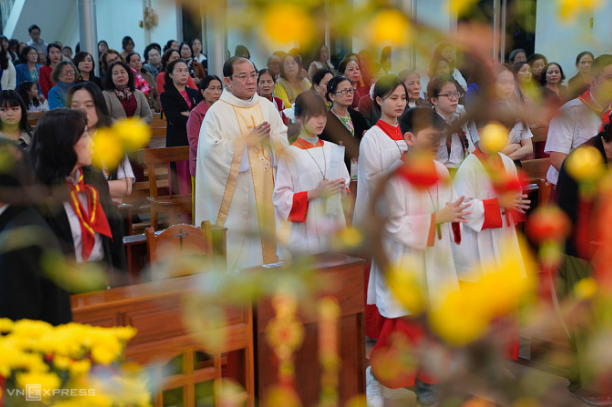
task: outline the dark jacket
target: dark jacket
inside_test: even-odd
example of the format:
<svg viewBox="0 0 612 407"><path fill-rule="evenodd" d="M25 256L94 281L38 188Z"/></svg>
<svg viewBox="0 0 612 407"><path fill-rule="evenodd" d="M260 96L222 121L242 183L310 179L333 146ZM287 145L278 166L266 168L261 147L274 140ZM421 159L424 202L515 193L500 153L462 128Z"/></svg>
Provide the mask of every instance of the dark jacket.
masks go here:
<svg viewBox="0 0 612 407"><path fill-rule="evenodd" d="M566 254L586 260L590 260L590 251L580 250L581 246L577 238L581 237L579 230L586 230L588 234L586 244L590 246L591 237L596 228L594 222L598 222L595 218L597 207L597 197L592 205L584 202L581 204L579 186L578 182L567 172L566 165L569 160L565 159L559 174L557 189L557 195L558 205L567 215L571 221L572 231L566 242L565 248ZM577 150L585 146L594 146L600 152L603 162L607 164L607 160L602 139L602 132L600 134L584 143L571 153L570 156Z"/></svg>
<svg viewBox="0 0 612 407"><path fill-rule="evenodd" d="M342 143L345 148L345 162L349 171L350 167L351 159L359 157L359 145L363 136L364 132L368 130L368 126L362 115L349 106L348 111L354 126L354 137L337 117L330 111L327 112L327 123L322 134L318 137L322 140L332 142L336 144Z"/></svg>
<svg viewBox="0 0 612 407"><path fill-rule="evenodd" d="M123 220L111 198L108 183L102 172L91 167L83 167L84 183L95 187L99 194L100 202L108 221L112 234L112 238L101 235L104 254L104 263L109 266L109 282L111 286L118 286L127 284L127 264L123 242ZM75 249L68 217L62 203L54 203L41 204L39 211L59 241L62 253L72 261L76 261Z"/></svg>
<svg viewBox="0 0 612 407"><path fill-rule="evenodd" d="M56 325L67 323L72 320L70 297L69 293L60 287L46 276L43 263L45 253L53 253L60 254L60 246L46 222L37 211L30 207L9 206L0 216L0 318L8 318L13 320L26 319L41 320ZM18 233L24 233L28 240L25 245L12 245Z"/></svg>
<svg viewBox="0 0 612 407"><path fill-rule="evenodd" d="M167 90L160 94L161 107L167 119L166 147L185 146L189 145L188 140L186 126L189 116L185 116L180 112L189 111L195 108L198 102L198 91L187 87L185 88L191 101L191 109L185 100L175 86L172 86Z"/></svg>

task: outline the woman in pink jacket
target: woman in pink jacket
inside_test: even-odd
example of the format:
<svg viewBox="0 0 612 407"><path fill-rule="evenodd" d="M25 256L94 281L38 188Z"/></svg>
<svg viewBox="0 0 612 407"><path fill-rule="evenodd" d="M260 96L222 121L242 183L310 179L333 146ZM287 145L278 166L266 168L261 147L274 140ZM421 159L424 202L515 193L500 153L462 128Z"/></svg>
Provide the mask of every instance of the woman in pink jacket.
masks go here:
<svg viewBox="0 0 612 407"><path fill-rule="evenodd" d="M195 108L191 112L187 124L187 132L189 145L190 161L189 166L192 182L192 190L195 191L196 160L200 129L206 113L212 104L218 101L222 93L223 89L222 82L220 78L214 75L207 75L200 81L199 90L201 100Z"/></svg>

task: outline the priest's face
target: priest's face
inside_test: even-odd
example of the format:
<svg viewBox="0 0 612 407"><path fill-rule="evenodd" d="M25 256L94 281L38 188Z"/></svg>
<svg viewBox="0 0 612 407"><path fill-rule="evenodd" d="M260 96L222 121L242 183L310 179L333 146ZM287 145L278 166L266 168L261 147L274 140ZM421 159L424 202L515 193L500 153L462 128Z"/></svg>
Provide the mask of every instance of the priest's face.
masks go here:
<svg viewBox="0 0 612 407"><path fill-rule="evenodd" d="M233 75L224 79L226 79L226 84L230 89L233 95L242 99L249 99L254 96L257 91L257 72L252 62L245 60L240 60L234 64L233 71Z"/></svg>

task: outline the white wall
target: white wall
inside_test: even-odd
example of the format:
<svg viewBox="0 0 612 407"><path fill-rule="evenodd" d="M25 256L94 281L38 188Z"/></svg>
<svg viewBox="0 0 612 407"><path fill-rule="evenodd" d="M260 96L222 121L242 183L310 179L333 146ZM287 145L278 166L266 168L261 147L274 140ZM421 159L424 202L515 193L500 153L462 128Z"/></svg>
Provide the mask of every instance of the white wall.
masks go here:
<svg viewBox="0 0 612 407"><path fill-rule="evenodd" d="M539 1L537 5L536 20L535 52L545 55L549 61L555 61L561 65L568 80L576 74L575 59L578 53L587 50L593 52L596 56L602 53L612 53L611 44L612 31L610 22L612 18L612 2L608 1L604 2L602 7L593 15L581 15L572 24L563 24L559 22L557 2L547 1ZM592 29L589 22L592 16L594 20Z"/></svg>

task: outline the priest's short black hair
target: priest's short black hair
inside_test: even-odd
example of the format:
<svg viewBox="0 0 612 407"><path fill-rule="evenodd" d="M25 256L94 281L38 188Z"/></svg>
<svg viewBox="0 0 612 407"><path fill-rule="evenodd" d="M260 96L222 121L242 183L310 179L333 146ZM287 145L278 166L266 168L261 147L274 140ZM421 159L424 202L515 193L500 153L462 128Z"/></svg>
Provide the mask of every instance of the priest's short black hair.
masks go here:
<svg viewBox="0 0 612 407"><path fill-rule="evenodd" d="M433 128L437 130L443 131L447 128L443 118L430 107L414 107L416 108L406 109L398 120L401 132L404 134L410 132L416 135L421 131L428 128Z"/></svg>
<svg viewBox="0 0 612 407"><path fill-rule="evenodd" d="M250 62L254 66L255 70L257 70L254 63L248 59L243 57L238 56L234 56L225 61L223 68L223 76L226 77L231 77L234 73L234 65L241 62L246 61Z"/></svg>

